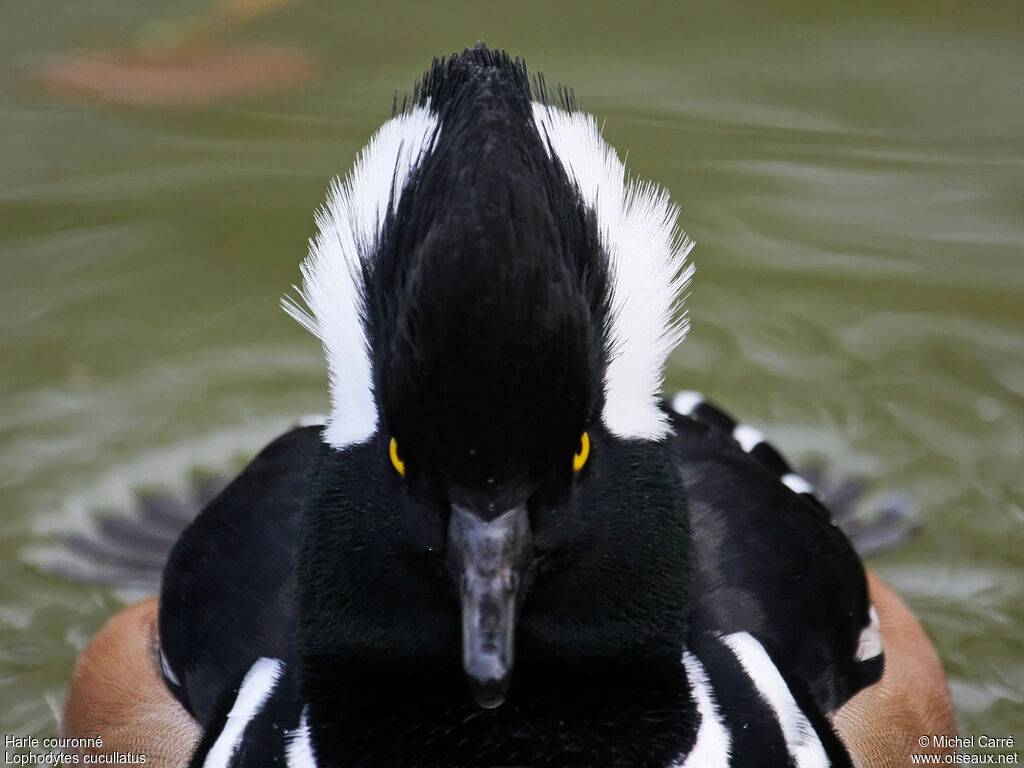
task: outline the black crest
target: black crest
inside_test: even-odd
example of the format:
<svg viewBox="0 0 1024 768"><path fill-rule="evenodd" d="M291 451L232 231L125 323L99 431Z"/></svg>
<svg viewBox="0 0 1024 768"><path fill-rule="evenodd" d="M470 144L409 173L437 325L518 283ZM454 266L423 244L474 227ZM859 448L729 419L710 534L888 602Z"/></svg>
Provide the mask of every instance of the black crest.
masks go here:
<svg viewBox="0 0 1024 768"><path fill-rule="evenodd" d="M384 222L374 258L366 260L366 304L376 393L386 419L413 470L420 455L443 456L448 482L476 488L490 481L509 483L567 464L583 427L601 405L609 312L608 261L601 248L594 216L538 131L533 116L533 97L545 90L542 80L531 83L523 62L480 46L436 61L413 93L413 104L430 108L440 122L436 140L397 195L395 210ZM558 90L560 102L571 107L571 92Z"/></svg>

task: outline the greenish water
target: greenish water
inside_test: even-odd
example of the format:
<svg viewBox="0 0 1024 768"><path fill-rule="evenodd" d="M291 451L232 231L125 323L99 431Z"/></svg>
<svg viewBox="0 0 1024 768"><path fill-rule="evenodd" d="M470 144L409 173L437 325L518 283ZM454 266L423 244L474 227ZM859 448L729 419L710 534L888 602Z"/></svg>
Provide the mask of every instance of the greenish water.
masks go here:
<svg viewBox="0 0 1024 768"><path fill-rule="evenodd" d="M0 8L0 599L0 731L49 735L56 731L49 701L60 702L76 655L107 618L136 595L63 581L40 569L67 531L85 530L104 507L124 507L137 487L183 488L193 468L231 468L295 415L326 409L325 378L317 344L277 308L277 300L293 281L329 177L345 170L373 129L389 116L393 92L407 89L432 57L482 39L526 56L532 68L575 87L581 106L597 115L635 173L664 183L681 204L698 269L689 300L692 334L672 360L668 386L702 390L769 434L797 459L820 459L836 473L866 475L876 500L900 491L915 498L924 530L906 546L871 562L919 615L948 669L963 733L1024 737L1024 183L1024 7L1019 2L894 4L884 10L802 2L613 4L449 3L442 12L416 4L298 2L233 29L233 43L286 46L308 55L313 78L287 87L195 105L130 104L45 89L31 73L78 49L132 46L154 34L153 6L129 0L10 0ZM159 3L160 20L203 19L200 0Z"/></svg>

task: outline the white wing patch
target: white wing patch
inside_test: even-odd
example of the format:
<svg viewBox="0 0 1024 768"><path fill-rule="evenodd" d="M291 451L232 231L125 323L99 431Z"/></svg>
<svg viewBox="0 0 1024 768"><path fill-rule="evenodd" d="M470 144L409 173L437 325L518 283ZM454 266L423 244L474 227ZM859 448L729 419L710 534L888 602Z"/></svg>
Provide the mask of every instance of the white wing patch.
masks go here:
<svg viewBox="0 0 1024 768"><path fill-rule="evenodd" d="M695 391L679 391L671 398L671 407L677 414L689 417L704 401L703 395Z"/></svg>
<svg viewBox="0 0 1024 768"><path fill-rule="evenodd" d="M363 318L364 300L360 290L362 261L377 239L390 200L396 203L409 175L435 143L440 125L426 107L417 107L386 122L369 141L346 178L333 180L324 206L316 212L317 234L310 242L310 252L300 268L304 279L299 294L307 309L288 297L282 302L287 313L322 340L329 372L332 409L324 431L325 442L338 449L365 441L377 431L378 411L372 388L372 370Z"/></svg>
<svg viewBox="0 0 1024 768"><path fill-rule="evenodd" d="M604 425L617 437L659 439L669 434L669 422L658 406L667 356L684 337L689 327L685 315L674 320L675 308L693 273L693 265L685 263L693 242L677 228L678 207L672 203L666 191L652 183L630 179L614 148L605 142L592 115L534 103L534 119L541 136L575 182L586 204L594 209L602 243L610 259L612 290L612 351L604 382L606 401L603 416Z"/></svg>
<svg viewBox="0 0 1024 768"><path fill-rule="evenodd" d="M792 757L796 768L823 768L830 764L824 748L809 721L794 699L784 679L761 644L747 632L738 632L726 636L724 640L756 687L761 696L773 711L782 731L787 750Z"/></svg>
<svg viewBox="0 0 1024 768"><path fill-rule="evenodd" d="M781 481L784 484L797 494L809 494L814 495L814 488L806 479L794 473L788 473L782 476Z"/></svg>
<svg viewBox="0 0 1024 768"><path fill-rule="evenodd" d="M764 435L757 429L744 424L740 424L735 427L732 433L733 438L738 442L745 452L750 452L760 443L765 441Z"/></svg>

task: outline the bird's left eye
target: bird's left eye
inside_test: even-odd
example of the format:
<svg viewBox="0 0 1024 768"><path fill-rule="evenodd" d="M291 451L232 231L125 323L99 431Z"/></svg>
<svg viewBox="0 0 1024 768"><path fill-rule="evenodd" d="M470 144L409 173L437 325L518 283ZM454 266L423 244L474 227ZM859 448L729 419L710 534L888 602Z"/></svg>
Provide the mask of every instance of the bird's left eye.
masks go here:
<svg viewBox="0 0 1024 768"><path fill-rule="evenodd" d="M574 472L579 472L585 464L589 456L590 448L589 434L585 431L581 433L579 449L573 456L573 468Z"/></svg>
<svg viewBox="0 0 1024 768"><path fill-rule="evenodd" d="M406 474L406 469L404 461L399 457L397 446L397 442L395 438L392 438L389 446L389 455L393 466L398 473L403 476Z"/></svg>

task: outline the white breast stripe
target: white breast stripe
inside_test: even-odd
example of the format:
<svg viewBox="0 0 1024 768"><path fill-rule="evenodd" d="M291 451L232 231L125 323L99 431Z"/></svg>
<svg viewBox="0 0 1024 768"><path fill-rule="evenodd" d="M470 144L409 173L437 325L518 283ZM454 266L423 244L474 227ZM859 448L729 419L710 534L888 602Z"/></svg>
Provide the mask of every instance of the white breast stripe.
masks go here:
<svg viewBox="0 0 1024 768"><path fill-rule="evenodd" d="M701 718L699 728L694 746L683 762L673 764L673 768L726 768L729 764L731 745L730 734L722 722L704 668L698 659L687 651L682 658Z"/></svg>
<svg viewBox="0 0 1024 768"><path fill-rule="evenodd" d="M284 665L276 659L264 657L255 662L245 677L219 736L208 753L203 768L226 768L240 745L248 725L260 712L276 686Z"/></svg>
<svg viewBox="0 0 1024 768"><path fill-rule="evenodd" d="M724 641L735 655L763 698L772 709L780 725L788 752L792 755L797 768L821 768L830 764L822 744L807 718L797 704L783 678L767 653L758 641L746 632L738 632L725 637Z"/></svg>
<svg viewBox="0 0 1024 768"><path fill-rule="evenodd" d="M857 661L865 661L879 656L883 651L883 646L880 631L880 624L877 612L873 604L869 610L870 623L860 634L856 657Z"/></svg>
<svg viewBox="0 0 1024 768"><path fill-rule="evenodd" d="M781 481L788 487L796 493L814 494L813 486L804 478L794 473L788 473L781 478Z"/></svg>
<svg viewBox="0 0 1024 768"><path fill-rule="evenodd" d="M286 760L287 768L316 768L316 761L310 737L308 721L308 704L302 712L299 728L290 735L286 748Z"/></svg>
<svg viewBox="0 0 1024 768"><path fill-rule="evenodd" d="M746 452L750 452L757 444L764 441L764 435L758 429L746 425L740 424L735 427L732 434L734 438Z"/></svg>
<svg viewBox="0 0 1024 768"><path fill-rule="evenodd" d="M691 391L680 391L675 394L671 401L671 407L678 414L686 416L690 416L694 411L704 400L703 396L699 392Z"/></svg>

